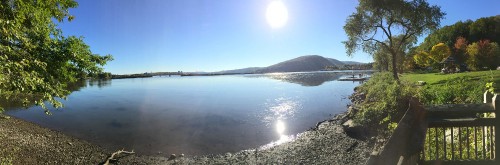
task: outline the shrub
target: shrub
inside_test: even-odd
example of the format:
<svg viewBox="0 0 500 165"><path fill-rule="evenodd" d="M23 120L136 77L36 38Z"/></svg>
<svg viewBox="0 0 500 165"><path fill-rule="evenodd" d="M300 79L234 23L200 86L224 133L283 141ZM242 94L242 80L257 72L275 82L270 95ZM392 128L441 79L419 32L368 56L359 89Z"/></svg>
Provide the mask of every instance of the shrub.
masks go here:
<svg viewBox="0 0 500 165"><path fill-rule="evenodd" d="M368 81L359 88L359 92L362 92L366 94L366 99L361 103L359 111L354 118L355 122L360 124L373 126L378 125L378 128L386 129L391 122L397 122L408 108L409 97L413 96L411 86L405 82L399 82L393 78L392 74L388 72L374 73L369 81Z"/></svg>

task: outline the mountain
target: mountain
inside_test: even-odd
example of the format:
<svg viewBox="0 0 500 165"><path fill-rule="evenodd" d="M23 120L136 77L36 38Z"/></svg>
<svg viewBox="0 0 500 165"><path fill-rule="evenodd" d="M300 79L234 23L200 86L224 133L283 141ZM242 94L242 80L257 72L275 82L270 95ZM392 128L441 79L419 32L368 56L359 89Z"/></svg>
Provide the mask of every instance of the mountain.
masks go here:
<svg viewBox="0 0 500 165"><path fill-rule="evenodd" d="M282 62L257 70L257 73L261 73L282 72L291 72L312 71L318 71L323 69L327 66L329 66L333 65L331 61L321 56L317 55L306 55L308 56L303 56Z"/></svg>
<svg viewBox="0 0 500 165"><path fill-rule="evenodd" d="M340 66L345 65L345 63L341 61L331 58L325 58L327 59L335 66Z"/></svg>
<svg viewBox="0 0 500 165"><path fill-rule="evenodd" d="M228 70L217 72L215 73L228 74L232 74L249 73L254 73L259 70L263 68L264 67L247 67L249 68L236 69L232 70Z"/></svg>
<svg viewBox="0 0 500 165"><path fill-rule="evenodd" d="M252 67L240 69L222 71L214 73L227 74L253 73L261 73L284 72L296 72L317 71L324 70L328 66L335 66L340 68L345 65L359 64L363 64L363 63L351 61L341 61L331 58L327 58L317 55L306 55L289 60L278 63L267 67Z"/></svg>

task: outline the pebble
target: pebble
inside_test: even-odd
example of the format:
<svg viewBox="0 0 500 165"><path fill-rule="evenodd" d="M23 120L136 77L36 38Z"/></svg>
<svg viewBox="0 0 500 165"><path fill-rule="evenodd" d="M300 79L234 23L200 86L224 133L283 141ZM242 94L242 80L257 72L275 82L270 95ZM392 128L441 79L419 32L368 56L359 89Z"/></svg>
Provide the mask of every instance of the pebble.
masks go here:
<svg viewBox="0 0 500 165"><path fill-rule="evenodd" d="M172 160L176 159L176 154L171 154L169 158L168 159L168 160Z"/></svg>

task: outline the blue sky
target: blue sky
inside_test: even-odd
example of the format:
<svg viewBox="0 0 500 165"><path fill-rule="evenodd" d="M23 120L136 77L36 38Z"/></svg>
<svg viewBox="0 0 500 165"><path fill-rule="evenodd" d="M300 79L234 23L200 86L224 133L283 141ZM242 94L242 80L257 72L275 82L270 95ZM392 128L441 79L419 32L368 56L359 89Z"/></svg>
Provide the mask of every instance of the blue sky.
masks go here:
<svg viewBox="0 0 500 165"><path fill-rule="evenodd" d="M105 67L106 71L116 74L135 73L165 71L216 71L250 67L263 67L300 56L315 54L346 61L372 62L372 57L360 51L352 57L347 57L344 46L341 42L347 39L343 27L348 16L353 13L358 2L354 0L282 0L288 11L288 21L282 28L271 28L266 19L266 10L269 3L276 0L119 0L77 0L80 6L69 11L76 17L72 22L66 22L59 24L65 35L83 36L85 41L91 48L92 52L103 55L111 54L116 58ZM447 14L441 25L449 25L458 21L496 15L500 15L500 0L429 0L430 4L439 5Z"/></svg>

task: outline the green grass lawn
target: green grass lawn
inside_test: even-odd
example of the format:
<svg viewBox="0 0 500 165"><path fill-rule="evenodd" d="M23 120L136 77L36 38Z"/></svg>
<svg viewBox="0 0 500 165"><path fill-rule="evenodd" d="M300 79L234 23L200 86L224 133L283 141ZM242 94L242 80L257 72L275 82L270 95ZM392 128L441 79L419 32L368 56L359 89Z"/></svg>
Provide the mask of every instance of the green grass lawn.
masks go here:
<svg viewBox="0 0 500 165"><path fill-rule="evenodd" d="M400 79L410 82L425 81L428 85L432 85L443 84L448 82L452 82L458 79L465 79L471 81L480 81L491 82L491 78L495 84L494 86L496 90L496 94L500 92L500 70L495 70L491 71L486 71L468 72L449 74L434 73L418 74L415 73L403 74ZM484 89L484 84L483 87Z"/></svg>
<svg viewBox="0 0 500 165"><path fill-rule="evenodd" d="M417 84L417 81L424 81L428 84L415 88L415 96L420 99L421 102L427 105L436 104L456 104L481 103L483 98L483 94L486 90L485 84L492 81L494 82L495 93L500 93L500 70L496 70L492 71L488 71L468 72L452 74L431 73L423 74L411 73L403 74L400 78L404 81Z"/></svg>

